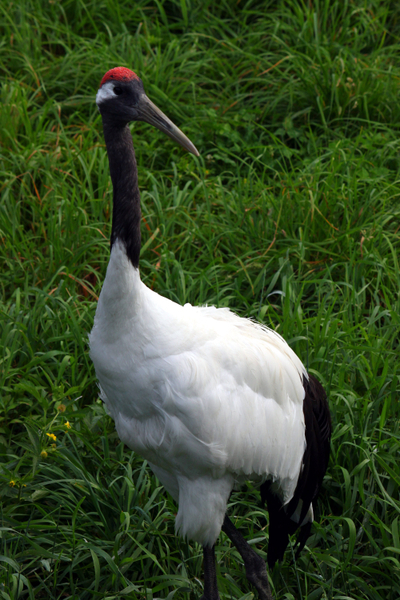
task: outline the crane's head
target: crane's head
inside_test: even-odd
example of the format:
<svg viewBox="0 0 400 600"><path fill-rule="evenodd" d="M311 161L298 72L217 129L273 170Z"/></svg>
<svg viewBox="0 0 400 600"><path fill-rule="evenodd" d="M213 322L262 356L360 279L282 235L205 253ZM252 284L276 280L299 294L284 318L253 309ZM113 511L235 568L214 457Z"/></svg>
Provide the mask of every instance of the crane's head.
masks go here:
<svg viewBox="0 0 400 600"><path fill-rule="evenodd" d="M125 125L132 121L144 121L154 126L164 133L194 155L199 156L198 151L192 143L172 122L164 113L153 104L145 94L142 81L134 72L124 67L118 67L110 70L103 76L96 98L97 105L103 118L115 123L116 126Z"/></svg>

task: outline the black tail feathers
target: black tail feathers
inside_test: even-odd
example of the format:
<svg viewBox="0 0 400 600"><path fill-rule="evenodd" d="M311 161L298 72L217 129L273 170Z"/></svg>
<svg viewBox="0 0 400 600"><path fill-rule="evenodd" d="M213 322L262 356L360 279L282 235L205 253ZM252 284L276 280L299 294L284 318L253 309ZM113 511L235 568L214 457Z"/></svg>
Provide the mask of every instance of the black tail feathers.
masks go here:
<svg viewBox="0 0 400 600"><path fill-rule="evenodd" d="M300 527L300 531L297 539L296 558L305 546L311 530L311 521L307 521L304 525L300 526L308 512L311 504L315 510L315 505L328 464L330 450L331 422L328 404L325 390L315 377L310 375L308 379L304 376L303 381L305 392L303 409L305 422L306 449L304 454L302 468L294 495L290 502L285 507L279 498L271 491L271 481L266 481L261 487L261 500L266 502L269 514L269 543L267 557L268 565L272 568L277 561L281 561L289 541L289 537ZM300 501L301 501L301 513L297 522L291 519Z"/></svg>

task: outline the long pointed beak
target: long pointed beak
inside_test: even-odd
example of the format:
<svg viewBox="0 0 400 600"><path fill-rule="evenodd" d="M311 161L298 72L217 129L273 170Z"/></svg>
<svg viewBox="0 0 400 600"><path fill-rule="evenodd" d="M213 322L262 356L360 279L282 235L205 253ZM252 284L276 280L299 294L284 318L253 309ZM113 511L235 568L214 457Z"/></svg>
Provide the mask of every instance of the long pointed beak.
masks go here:
<svg viewBox="0 0 400 600"><path fill-rule="evenodd" d="M199 152L193 144L183 133L144 93L140 98L140 102L137 107L139 114L138 120L142 120L154 126L164 133L179 144L189 152L199 157Z"/></svg>

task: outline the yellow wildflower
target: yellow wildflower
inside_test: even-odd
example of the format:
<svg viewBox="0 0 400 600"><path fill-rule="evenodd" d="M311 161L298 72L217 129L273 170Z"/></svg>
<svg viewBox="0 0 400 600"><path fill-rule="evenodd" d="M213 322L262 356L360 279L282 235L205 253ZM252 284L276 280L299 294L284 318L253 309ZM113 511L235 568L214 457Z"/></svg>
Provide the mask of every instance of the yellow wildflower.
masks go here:
<svg viewBox="0 0 400 600"><path fill-rule="evenodd" d="M54 441L56 441L57 438L56 437L53 433L46 433L47 436Z"/></svg>
<svg viewBox="0 0 400 600"><path fill-rule="evenodd" d="M68 428L66 429L71 429L71 425L68 420L65 424L65 426Z"/></svg>
<svg viewBox="0 0 400 600"><path fill-rule="evenodd" d="M16 484L17 483L13 480L12 479L9 483L10 488L11 487L14 487Z"/></svg>
<svg viewBox="0 0 400 600"><path fill-rule="evenodd" d="M41 453L41 457L43 458L47 458L48 454L45 450L42 450Z"/></svg>

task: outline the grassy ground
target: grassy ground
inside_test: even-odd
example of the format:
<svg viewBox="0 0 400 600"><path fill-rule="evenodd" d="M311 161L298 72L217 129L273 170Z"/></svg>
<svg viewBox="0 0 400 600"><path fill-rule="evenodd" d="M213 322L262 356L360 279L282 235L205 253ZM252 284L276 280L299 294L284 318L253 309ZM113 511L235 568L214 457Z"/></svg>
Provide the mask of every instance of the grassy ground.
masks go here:
<svg viewBox="0 0 400 600"><path fill-rule="evenodd" d="M285 562L270 574L277 599L341 599L396 600L400 597L399 400L400 278L398 256L400 237L400 141L400 11L398 3L378 0L314 1L112 0L0 0L1 43L0 180L1 281L0 520L0 597L5 599L198 598L202 592L202 549L174 537L174 505L141 460L120 443L100 401L86 342L108 260L111 190L106 154L94 95L103 73L113 66L128 65L141 75L148 95L186 132L202 154L197 160L146 124L134 126L143 202L142 278L149 286L176 301L227 306L277 329L327 387L333 419L332 458L319 503L319 515L310 541L295 565L289 550ZM255 491L250 489L231 498L230 514L264 557L269 530ZM237 553L222 534L217 548L219 585L222 599L253 597Z"/></svg>

